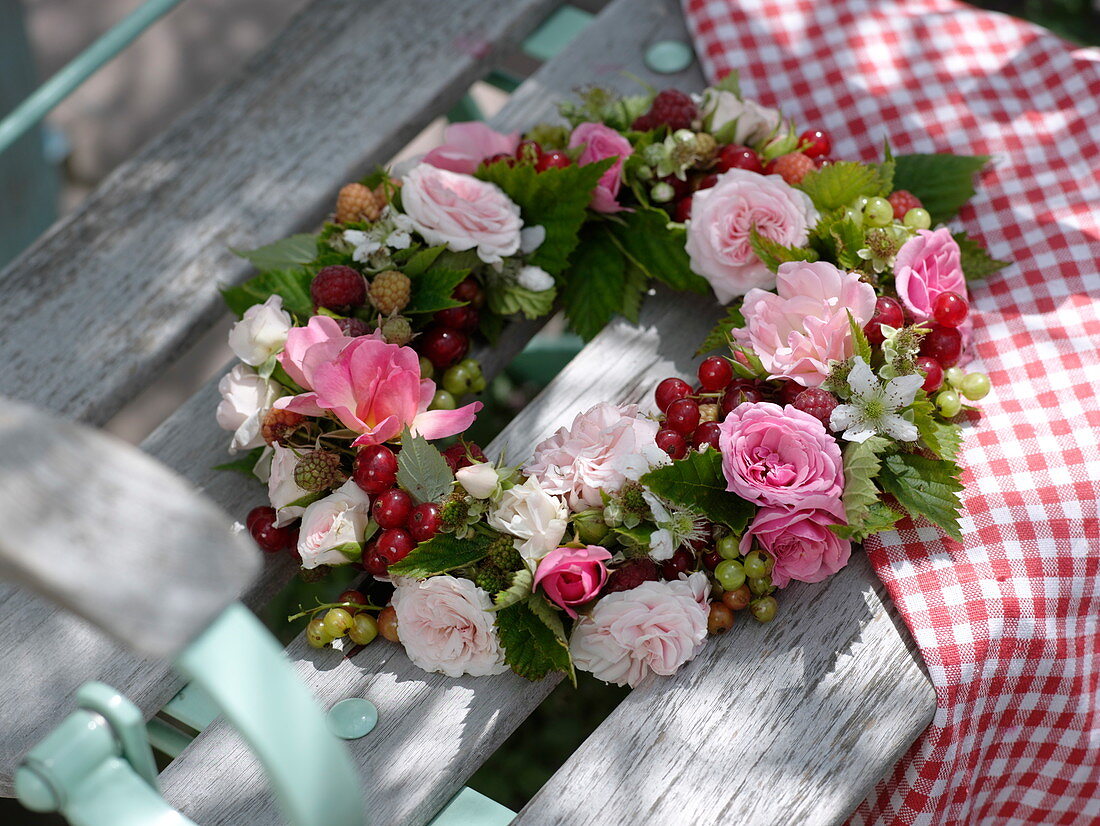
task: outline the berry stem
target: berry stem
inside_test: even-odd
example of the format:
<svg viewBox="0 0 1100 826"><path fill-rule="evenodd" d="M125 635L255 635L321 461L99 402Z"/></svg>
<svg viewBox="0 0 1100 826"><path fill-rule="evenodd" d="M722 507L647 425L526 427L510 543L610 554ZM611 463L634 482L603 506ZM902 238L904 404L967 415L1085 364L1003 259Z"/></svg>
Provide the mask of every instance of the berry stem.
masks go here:
<svg viewBox="0 0 1100 826"><path fill-rule="evenodd" d="M348 602L335 602L333 603L320 603L314 608L303 610L296 614L287 617L287 622L292 622L307 616L312 616L322 611L326 611L333 608L340 608L362 610L372 610L381 611L382 607L367 603L363 604Z"/></svg>

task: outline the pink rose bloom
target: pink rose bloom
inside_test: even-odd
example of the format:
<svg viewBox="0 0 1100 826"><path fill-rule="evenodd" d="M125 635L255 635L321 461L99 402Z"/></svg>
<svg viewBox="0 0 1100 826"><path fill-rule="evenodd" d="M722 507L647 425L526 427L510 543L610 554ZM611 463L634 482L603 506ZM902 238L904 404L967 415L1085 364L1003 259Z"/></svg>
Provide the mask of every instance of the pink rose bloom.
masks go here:
<svg viewBox="0 0 1100 826"><path fill-rule="evenodd" d="M750 290L745 297L742 309L746 327L733 331L738 342L752 348L773 378L787 377L806 387L816 387L823 383L831 370L829 362L843 360L853 355L854 349L848 318L848 312L861 328L870 320L876 306L876 295L873 287L859 280L858 275L840 270L830 263L785 262L778 267L776 294L759 289Z"/></svg>
<svg viewBox="0 0 1100 826"><path fill-rule="evenodd" d="M400 580L391 600L397 615L400 641L411 661L424 671L439 672L451 677L495 675L508 671L504 655L494 624L495 620L489 595L468 579L442 575L420 581Z"/></svg>
<svg viewBox="0 0 1100 826"><path fill-rule="evenodd" d="M819 216L807 194L788 186L779 175L764 176L746 170L732 169L720 175L714 187L694 192L690 220L687 224L686 249L690 257L692 270L708 280L721 303L726 303L754 288L770 289L775 284L775 276L753 252L750 241L751 230L754 226L761 235L786 246L801 246L807 243L810 229L817 223Z"/></svg>
<svg viewBox="0 0 1100 826"><path fill-rule="evenodd" d="M524 469L547 493L564 496L573 511L604 506L600 490L611 492L618 491L627 480L636 480L655 466L668 462L667 455L655 444L658 423L639 415L637 405L617 405L601 403L577 415L569 428L562 428L535 447L531 460Z"/></svg>
<svg viewBox="0 0 1100 826"><path fill-rule="evenodd" d="M931 318L933 302L941 292L955 292L964 298L968 296L961 264L961 254L958 245L947 228L941 228L934 231L919 230L917 235L906 242L897 253L894 268L896 289L901 300L914 318L919 321Z"/></svg>
<svg viewBox="0 0 1100 826"><path fill-rule="evenodd" d="M735 408L720 425L719 443L728 490L757 505L797 506L808 496L820 495L836 499L842 494L844 483L841 452L837 443L818 419L790 405L782 407L772 402L742 403Z"/></svg>
<svg viewBox="0 0 1100 826"><path fill-rule="evenodd" d="M570 640L570 651L576 668L589 672L604 682L635 687L649 674L671 675L696 655L703 645L707 632L709 582L705 574L697 572L677 581L648 581L631 590L613 593L600 599L587 616L581 616L574 626Z"/></svg>
<svg viewBox="0 0 1100 826"><path fill-rule="evenodd" d="M590 545L584 548L574 548L560 547L550 552L540 561L534 578L533 587L542 587L548 599L565 610L570 617L576 618L577 614L574 608L595 598L607 580L608 572L604 563L613 556L603 547Z"/></svg>
<svg viewBox="0 0 1100 826"><path fill-rule="evenodd" d="M475 250L484 263L500 263L504 257L513 255L520 249L522 224L520 208L496 185L470 176L441 169L426 163L420 163L405 176L401 190L402 208L417 230L429 245L444 245L452 251Z"/></svg>
<svg viewBox="0 0 1100 826"><path fill-rule="evenodd" d="M630 142L615 130L601 123L582 123L575 128L570 136L569 148L575 148L583 145L584 149L578 159L578 165L585 165L613 157L617 159L602 175L593 194L590 206L593 210L604 213L614 213L623 210L617 199L621 187L623 162L634 152Z"/></svg>
<svg viewBox="0 0 1100 826"><path fill-rule="evenodd" d="M451 124L445 128L443 135L443 144L433 149L424 156L422 161L435 167L458 173L473 174L481 163L499 154L514 155L520 140L519 131L506 134L500 133L483 123L475 121Z"/></svg>
<svg viewBox="0 0 1100 826"><path fill-rule="evenodd" d="M464 432L470 425L483 404L475 402L458 409L428 411L428 407L436 390L435 382L421 378L418 354L410 348L391 344L374 335L351 338L342 335L333 319L314 317L306 328L296 328L291 331L280 361L290 376L308 392L279 400L275 406L309 416L322 416L332 413L348 428L361 434L352 444L356 446L379 444L399 436L405 428L427 439L435 439Z"/></svg>
<svg viewBox="0 0 1100 826"><path fill-rule="evenodd" d="M837 536L828 526L846 523L843 508L838 499L821 496L811 496L803 499L797 509L769 507L761 508L741 540L740 547L743 553L748 553L754 542L776 560L771 579L777 587L783 588L792 580L810 583L820 582L843 568L850 558L851 542Z"/></svg>

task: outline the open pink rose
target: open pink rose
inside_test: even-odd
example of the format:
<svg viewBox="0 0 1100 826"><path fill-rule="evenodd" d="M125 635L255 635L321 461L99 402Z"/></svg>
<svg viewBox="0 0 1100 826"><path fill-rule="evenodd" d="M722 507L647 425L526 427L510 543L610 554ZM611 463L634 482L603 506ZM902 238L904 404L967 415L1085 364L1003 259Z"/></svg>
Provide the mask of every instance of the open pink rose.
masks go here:
<svg viewBox="0 0 1100 826"><path fill-rule="evenodd" d="M741 539L740 548L746 554L755 543L775 559L772 582L782 589L792 580L810 583L820 582L843 568L850 558L851 542L837 536L828 526L845 523L843 507L837 498L823 496L812 496L804 498L797 508L762 507Z"/></svg>
<svg viewBox="0 0 1100 826"><path fill-rule="evenodd" d="M728 490L755 504L781 506L798 505L808 496L822 495L836 499L841 495L844 483L841 452L837 443L818 419L790 405L782 407L772 402L742 403L735 408L720 425L719 443Z"/></svg>
<svg viewBox="0 0 1100 826"><path fill-rule="evenodd" d="M421 162L404 177L401 191L402 207L416 229L430 245L446 245L450 250L458 252L475 249L482 262L493 264L502 262L503 257L514 255L520 248L522 223L520 208L496 185L471 176L442 169Z"/></svg>
<svg viewBox="0 0 1100 826"><path fill-rule="evenodd" d="M841 361L853 355L854 349L848 317L849 312L861 328L869 321L874 312L876 297L874 288L860 280L857 274L842 271L830 263L787 262L779 265L777 277L777 294L758 289L749 290L742 307L746 327L733 331L737 342L751 347L773 378L787 377L806 387L820 386L829 374L831 361Z"/></svg>
<svg viewBox="0 0 1100 826"><path fill-rule="evenodd" d="M500 133L483 123L475 121L451 124L445 128L443 135L443 144L433 149L424 156L423 162L439 168L459 173L473 174L481 163L499 154L514 154L520 140L520 132Z"/></svg>
<svg viewBox="0 0 1100 826"><path fill-rule="evenodd" d="M594 599L608 579L608 573L604 563L613 556L603 547L590 545L584 548L574 548L560 547L549 552L539 563L534 579L534 587L542 587L548 599L565 610L570 617L576 618L577 614L574 607Z"/></svg>
<svg viewBox="0 0 1100 826"><path fill-rule="evenodd" d="M613 157L617 159L602 175L593 194L590 206L593 210L604 213L613 213L623 210L617 199L621 187L623 162L634 152L630 142L615 130L600 123L581 123L572 132L569 142L569 148L585 146L577 162L582 166Z"/></svg>
<svg viewBox="0 0 1100 826"><path fill-rule="evenodd" d="M309 346L289 339L281 360L288 373L309 392L279 400L275 406L309 416L335 415L345 426L361 435L352 444L356 446L379 444L399 436L405 428L429 440L460 433L469 427L483 404L475 402L455 410L427 410L437 386L431 380L421 379L418 354L410 348L393 345L373 336L363 336L341 342L334 337L321 337L328 325L318 323L314 332L315 342Z"/></svg>
<svg viewBox="0 0 1100 826"><path fill-rule="evenodd" d="M966 299L967 293L965 279L962 271L960 250L949 229L941 228L934 231L919 230L917 235L906 242L897 254L894 267L896 289L903 303L915 319L922 321L931 318L933 302L941 292L955 292Z"/></svg>
<svg viewBox="0 0 1100 826"><path fill-rule="evenodd" d="M817 222L819 216L807 194L788 186L779 175L764 176L743 169L732 169L720 175L715 186L694 192L690 220L687 225L686 249L690 257L692 270L707 280L722 303L726 303L754 288L770 289L775 284L775 276L753 251L750 243L751 231L754 226L761 235L786 246L802 246L807 242L809 231Z"/></svg>
<svg viewBox="0 0 1100 826"><path fill-rule="evenodd" d="M635 687L649 674L671 675L698 653L706 639L710 584L705 574L698 572L676 581L648 581L631 590L612 593L599 600L588 615L582 615L575 624L570 639L570 650L575 666L606 682Z"/></svg>
<svg viewBox="0 0 1100 826"><path fill-rule="evenodd" d="M283 351L279 355L278 360L290 377L300 386L307 390L313 389L308 376L312 372L316 365L332 361L354 338L345 335L335 320L329 317L319 315L311 317L306 327L292 327L288 332ZM306 363L307 353L312 365L307 368ZM380 333L376 331L371 337L380 338Z"/></svg>

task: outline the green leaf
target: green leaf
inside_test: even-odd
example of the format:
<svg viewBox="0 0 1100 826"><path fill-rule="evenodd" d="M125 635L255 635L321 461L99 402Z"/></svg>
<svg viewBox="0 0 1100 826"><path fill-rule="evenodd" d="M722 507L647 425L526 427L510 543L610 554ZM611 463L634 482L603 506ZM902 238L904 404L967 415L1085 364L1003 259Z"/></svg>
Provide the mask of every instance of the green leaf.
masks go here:
<svg viewBox="0 0 1100 826"><path fill-rule="evenodd" d="M469 275L469 269L453 269L433 267L422 274L410 278L410 301L403 313L408 314L416 314L433 313L446 308L461 306L464 302L453 299L452 294L456 286Z"/></svg>
<svg viewBox="0 0 1100 826"><path fill-rule="evenodd" d="M430 539L419 544L404 558L389 566L388 570L391 575L409 576L418 579L422 579L472 565L485 557L493 540L487 536L477 533L463 539L458 539L453 534L439 533Z"/></svg>
<svg viewBox="0 0 1100 826"><path fill-rule="evenodd" d="M212 469L220 471L228 471L241 473L253 479L257 478L254 471L264 451L264 447L258 447L251 450L239 458L227 463L217 465Z"/></svg>
<svg viewBox="0 0 1100 826"><path fill-rule="evenodd" d="M927 395L917 396L909 409L922 441L928 449L942 459L955 460L961 445L962 433L958 425L944 421L937 416L931 399Z"/></svg>
<svg viewBox="0 0 1100 826"><path fill-rule="evenodd" d="M501 642L505 650L505 660L515 673L528 680L539 680L552 671L562 671L575 679L567 642L564 637L564 630L560 635L545 622L542 609L533 608L532 603L543 598L533 595L528 601L517 603L501 610L496 613L496 624ZM560 619L556 619L557 626L561 626Z"/></svg>
<svg viewBox="0 0 1100 826"><path fill-rule="evenodd" d="M842 499L848 524L853 527L864 521L869 510L873 504L879 501L879 492L875 482L881 466L879 456L891 445L885 438L874 436L861 443L849 442L845 445L843 452L843 470L845 482Z"/></svg>
<svg viewBox="0 0 1100 826"><path fill-rule="evenodd" d="M690 291L705 295L711 290L706 280L692 272L686 249L686 229L682 226L670 224L668 216L664 211L650 207L639 206L633 212L617 214L618 221L609 221L604 226L623 254L649 277L661 282L678 291Z"/></svg>
<svg viewBox="0 0 1100 826"><path fill-rule="evenodd" d="M1012 262L993 259L984 246L974 239L970 238L966 232L953 233L953 237L959 245L961 257L961 264L964 276L968 280L975 280L983 278L1009 265Z"/></svg>
<svg viewBox="0 0 1100 826"><path fill-rule="evenodd" d="M503 284L490 284L486 291L488 305L493 314L500 316L507 316L521 313L528 319L536 319L548 314L553 308L557 293L556 289L552 287L544 291L534 292L525 288L514 282Z"/></svg>
<svg viewBox="0 0 1100 826"><path fill-rule="evenodd" d="M406 430L402 438L402 448L398 456L397 482L419 503L439 501L450 490L454 481L454 476L440 452L421 436L411 437Z"/></svg>
<svg viewBox="0 0 1100 826"><path fill-rule="evenodd" d="M246 251L231 249L234 254L251 262L260 271L291 269L312 263L318 255L318 238L312 234L297 234L257 249Z"/></svg>
<svg viewBox="0 0 1100 826"><path fill-rule="evenodd" d="M741 98L738 72L730 70L723 78L709 88L730 92L739 98Z"/></svg>
<svg viewBox="0 0 1100 826"><path fill-rule="evenodd" d="M930 212L933 224L948 222L956 213L975 193L973 180L989 160L989 156L961 156L948 154L895 155L894 190L908 190L921 200L924 208Z"/></svg>
<svg viewBox="0 0 1100 826"><path fill-rule="evenodd" d="M722 349L727 347L731 338L732 330L744 327L744 320L739 303L727 308L726 314L710 332L696 352L696 356L718 349Z"/></svg>
<svg viewBox="0 0 1100 826"><path fill-rule="evenodd" d="M324 497L327 491L318 491L316 492L309 492L289 503L289 506L300 507L308 507L308 506Z"/></svg>
<svg viewBox="0 0 1100 826"><path fill-rule="evenodd" d="M654 530L651 525L640 525L633 527L621 526L614 529L614 532L623 539L626 540L623 544L646 549L650 549L651 536Z"/></svg>
<svg viewBox="0 0 1100 826"><path fill-rule="evenodd" d="M837 535L845 539L861 542L868 537L891 529L902 516L902 515L879 500L870 505L869 509L862 514L859 521L845 525L829 525L830 529Z"/></svg>
<svg viewBox="0 0 1100 826"><path fill-rule="evenodd" d="M355 542L347 542L331 548L340 553L351 563L357 562L361 561L363 548L362 544Z"/></svg>
<svg viewBox="0 0 1100 826"><path fill-rule="evenodd" d="M621 314L633 324L638 324L641 307L649 285L649 279L645 272L628 260L625 270L624 289L622 300Z"/></svg>
<svg viewBox="0 0 1100 826"><path fill-rule="evenodd" d="M271 296L277 294L282 297L285 309L301 318L306 318L312 315L313 305L309 290L313 277L312 273L304 269L289 269L264 272L237 286L221 287L221 293L229 309L239 317L251 306L265 302Z"/></svg>
<svg viewBox="0 0 1100 826"><path fill-rule="evenodd" d="M945 531L949 536L961 541L958 513L961 507L958 492L964 488L959 480L959 468L953 461L928 458L917 454L899 453L884 457L878 479L884 491L894 496L912 517L922 516Z"/></svg>
<svg viewBox="0 0 1100 826"><path fill-rule="evenodd" d="M864 230L849 217L845 217L833 225L831 232L832 238L835 245L837 262L843 269L854 269L859 267L863 260L858 256L858 250L865 246Z"/></svg>
<svg viewBox="0 0 1100 826"><path fill-rule="evenodd" d="M872 197L880 194L883 182L877 166L848 161L840 161L809 172L797 187L808 195L819 210L827 211L847 206L860 196Z"/></svg>
<svg viewBox="0 0 1100 826"><path fill-rule="evenodd" d="M425 273L434 263L445 250L446 246L440 245L416 251L401 267L401 271L411 279L415 278ZM397 259L396 253L393 258Z"/></svg>
<svg viewBox="0 0 1100 826"><path fill-rule="evenodd" d="M853 355L860 357L870 366L871 361L871 348L869 342L863 329L855 320L850 311L847 311L850 331L853 339Z"/></svg>
<svg viewBox="0 0 1100 826"><path fill-rule="evenodd" d="M588 204L599 179L614 161L609 158L595 163L537 172L531 164L510 165L504 162L480 166L477 176L498 186L520 207L525 227L542 226L547 233L543 243L528 256L528 262L556 275L565 269L578 242L580 230L588 215Z"/></svg>
<svg viewBox="0 0 1100 826"><path fill-rule="evenodd" d="M760 260L772 271L776 272L780 264L791 261L805 261L814 262L819 260L819 256L813 248L787 247L759 233L754 225L750 230L750 245Z"/></svg>
<svg viewBox="0 0 1100 826"><path fill-rule="evenodd" d="M564 311L571 328L585 340L592 339L622 309L626 280L624 257L617 247L604 241L597 235L588 238L574 253L569 275L566 279L562 295Z"/></svg>
<svg viewBox="0 0 1100 826"><path fill-rule="evenodd" d="M644 475L640 481L654 493L674 503L701 513L711 520L723 523L736 532L741 532L755 511L752 505L734 494L726 491L727 484L722 471L722 457L719 451L709 448L701 452L693 451L685 458L655 469Z"/></svg>
<svg viewBox="0 0 1100 826"><path fill-rule="evenodd" d="M511 584L507 589L496 594L494 598L494 610L499 610L510 606L525 599L532 594L533 580L533 574L529 569L523 568L513 573Z"/></svg>

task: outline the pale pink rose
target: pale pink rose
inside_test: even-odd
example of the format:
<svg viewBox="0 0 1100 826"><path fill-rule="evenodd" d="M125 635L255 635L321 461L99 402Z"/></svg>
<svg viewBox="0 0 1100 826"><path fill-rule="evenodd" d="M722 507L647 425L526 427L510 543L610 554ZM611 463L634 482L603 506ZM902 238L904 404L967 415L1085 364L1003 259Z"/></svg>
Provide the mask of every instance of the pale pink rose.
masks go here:
<svg viewBox="0 0 1100 826"><path fill-rule="evenodd" d="M471 176L452 172L423 163L415 167L405 176L401 190L402 208L429 245L445 245L452 251L476 250L479 258L486 263L500 263L504 257L513 255L520 249L522 224L520 208L496 185Z"/></svg>
<svg viewBox="0 0 1100 826"><path fill-rule="evenodd" d="M585 165L613 157L617 160L602 175L593 194L590 206L593 210L604 213L614 213L624 209L617 200L622 181L622 168L625 161L633 152L630 142L615 130L600 123L583 123L576 126L570 137L569 148L585 146L578 160L578 165Z"/></svg>
<svg viewBox="0 0 1100 826"><path fill-rule="evenodd" d="M575 511L604 506L599 491L616 492L628 480L637 480L654 466L668 462L667 455L655 444L658 423L639 415L637 405L617 405L601 403L577 415L569 428L562 428L535 447L532 458L525 468L526 473L537 480L541 487L549 493L565 496L570 508Z"/></svg>
<svg viewBox="0 0 1100 826"><path fill-rule="evenodd" d="M843 568L850 558L851 542L837 536L828 526L846 523L843 506L836 498L824 496L810 496L803 499L797 508L762 507L741 539L740 548L744 554L753 548L754 543L776 560L771 579L777 587L783 588L792 580L810 583L820 582Z"/></svg>
<svg viewBox="0 0 1100 826"><path fill-rule="evenodd" d="M690 220L687 224L686 249L690 257L692 270L708 280L721 303L726 303L754 288L769 289L775 284L775 276L760 260L752 249L750 239L753 226L763 236L786 246L804 246L819 216L807 194L788 186L779 175L764 176L746 170L732 169L720 175L715 186L694 193Z"/></svg>
<svg viewBox="0 0 1100 826"><path fill-rule="evenodd" d="M941 292L955 292L964 298L968 296L961 264L961 254L958 245L947 228L941 228L934 231L919 230L917 235L906 242L897 254L894 267L896 289L902 302L916 320L922 321L931 318L933 302Z"/></svg>
<svg viewBox="0 0 1100 826"><path fill-rule="evenodd" d="M874 288L859 280L858 274L845 272L826 262L785 262L778 267L777 294L754 288L745 297L742 310L746 326L734 331L735 340L752 348L773 378L781 377L790 378L804 386L815 387L823 383L831 371L830 362L843 360L853 355L854 346L847 314L862 328L873 315L877 297Z"/></svg>
<svg viewBox="0 0 1100 826"><path fill-rule="evenodd" d="M583 548L560 547L547 554L539 563L532 586L541 587L549 600L564 609L570 617L577 618L575 606L581 605L595 598L608 579L608 572L604 563L613 555L603 547L590 545Z"/></svg>
<svg viewBox="0 0 1100 826"><path fill-rule="evenodd" d="M410 348L393 345L371 335L350 339L339 349L335 338L323 338L300 354L289 338L282 358L288 374L292 365L301 376L294 379L310 392L280 399L275 406L309 416L321 416L332 413L348 428L361 435L353 442L354 446L379 444L398 437L405 428L427 439L434 439L461 433L470 426L483 404L475 402L455 410L427 410L437 387L433 381L421 378L418 354Z"/></svg>
<svg viewBox="0 0 1100 826"><path fill-rule="evenodd" d="M358 561L362 553L362 545L370 518L370 498L350 479L333 493L309 505L303 513L297 550L301 558L303 568L310 569L323 565L338 565Z"/></svg>
<svg viewBox="0 0 1100 826"><path fill-rule="evenodd" d="M836 499L840 497L844 483L841 451L836 441L817 418L790 405L782 407L772 402L742 403L735 408L720 425L719 443L728 490L757 505L797 505L808 496L822 495Z"/></svg>
<svg viewBox="0 0 1100 826"><path fill-rule="evenodd" d="M702 649L707 632L709 582L705 574L698 572L677 581L648 581L631 590L612 593L599 600L588 615L582 615L574 626L570 640L570 651L576 668L589 672L605 682L636 687L648 674L672 675Z"/></svg>
<svg viewBox="0 0 1100 826"><path fill-rule="evenodd" d="M481 676L500 674L507 670L501 645L494 625L495 615L489 611L493 606L489 595L468 579L440 575L422 581L400 580L391 600L397 614L399 638L410 660L421 669L456 677L464 675Z"/></svg>
<svg viewBox="0 0 1100 826"><path fill-rule="evenodd" d="M421 161L436 167L458 173L473 174L482 162L500 154L513 155L520 141L520 132L514 132L506 134L498 132L483 123L474 121L452 124L446 127L443 134L443 143L426 154Z"/></svg>

